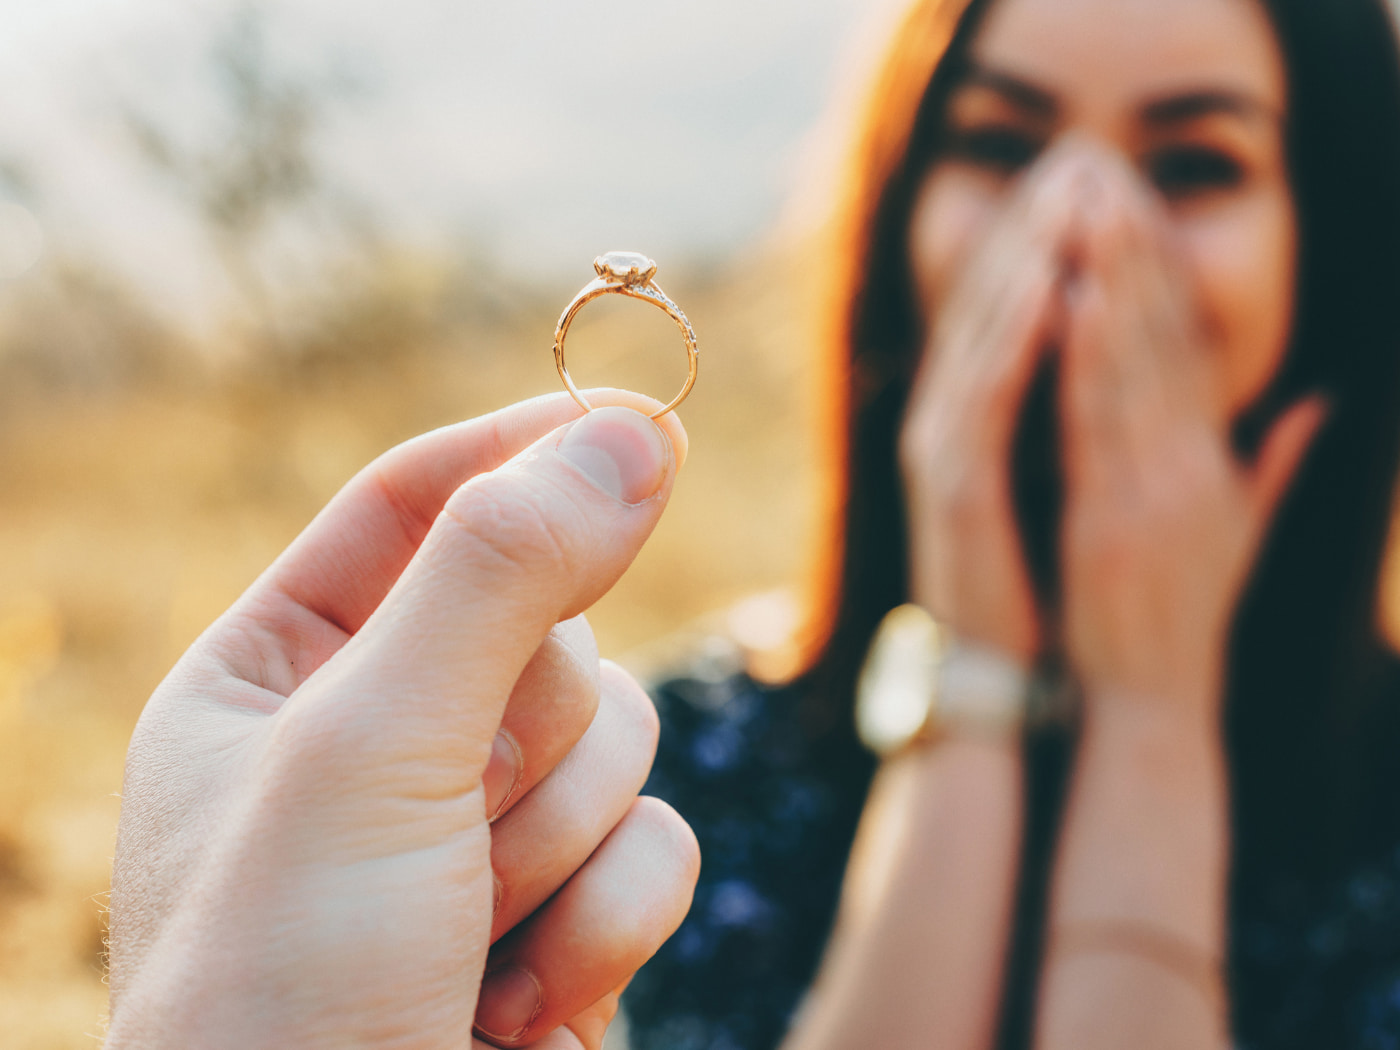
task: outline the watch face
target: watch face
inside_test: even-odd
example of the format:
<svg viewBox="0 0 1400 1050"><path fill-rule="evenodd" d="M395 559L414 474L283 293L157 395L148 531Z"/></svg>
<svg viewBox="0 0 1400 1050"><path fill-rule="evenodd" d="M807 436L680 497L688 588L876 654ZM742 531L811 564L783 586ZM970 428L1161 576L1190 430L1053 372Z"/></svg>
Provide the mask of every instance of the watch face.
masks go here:
<svg viewBox="0 0 1400 1050"><path fill-rule="evenodd" d="M926 611L914 605L904 605L893 610L885 617L876 633L857 684L856 709L857 728L862 741L877 754L885 755L902 747L915 737L925 724L934 699L938 658L938 627Z"/></svg>

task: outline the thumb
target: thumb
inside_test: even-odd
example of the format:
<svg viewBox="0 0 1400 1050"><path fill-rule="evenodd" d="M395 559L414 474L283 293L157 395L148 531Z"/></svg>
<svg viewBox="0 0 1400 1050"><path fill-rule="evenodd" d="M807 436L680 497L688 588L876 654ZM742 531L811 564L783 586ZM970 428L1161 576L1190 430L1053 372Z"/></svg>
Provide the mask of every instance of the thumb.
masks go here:
<svg viewBox="0 0 1400 1050"><path fill-rule="evenodd" d="M1293 405L1274 423L1266 437L1252 470L1252 498L1256 522L1261 531L1267 529L1279 502L1291 483L1303 458L1327 415L1326 399L1319 394L1302 399Z"/></svg>
<svg viewBox="0 0 1400 1050"><path fill-rule="evenodd" d="M348 730L357 764L442 756L458 789L471 790L480 777L513 685L554 624L580 613L604 594L628 567L660 517L675 478L676 460L671 442L653 420L629 408L609 407L595 410L546 436L495 470L474 476L451 495L410 563L363 627L288 701L287 713L300 706L328 707L336 738Z"/></svg>

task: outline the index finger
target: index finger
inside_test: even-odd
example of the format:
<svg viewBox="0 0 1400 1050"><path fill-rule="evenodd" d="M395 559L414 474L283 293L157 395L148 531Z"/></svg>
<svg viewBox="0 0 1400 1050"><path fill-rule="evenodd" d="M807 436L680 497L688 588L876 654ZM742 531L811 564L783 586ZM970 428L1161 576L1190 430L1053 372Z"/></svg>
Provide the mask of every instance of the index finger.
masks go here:
<svg viewBox="0 0 1400 1050"><path fill-rule="evenodd" d="M296 671L283 679L258 666L255 676L274 679L260 683L285 697L366 623L411 560L449 497L466 481L502 465L549 432L582 415L582 409L564 392L525 401L487 415L432 431L391 449L358 473L249 590L234 611L256 616L275 642L296 648L298 658L281 664ZM595 407L621 405L649 414L662 406L654 399L628 391L605 389L587 392ZM678 465L684 462L687 445L686 431L672 412L655 421L671 441ZM309 658L305 650L308 639L322 638Z"/></svg>

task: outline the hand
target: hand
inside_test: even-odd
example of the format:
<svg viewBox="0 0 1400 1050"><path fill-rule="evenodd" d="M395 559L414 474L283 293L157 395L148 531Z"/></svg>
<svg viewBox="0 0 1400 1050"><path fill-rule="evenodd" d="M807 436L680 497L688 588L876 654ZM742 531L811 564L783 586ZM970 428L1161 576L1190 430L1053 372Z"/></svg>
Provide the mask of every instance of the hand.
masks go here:
<svg viewBox="0 0 1400 1050"><path fill-rule="evenodd" d="M1028 663L1045 643L1044 628L1021 545L1013 505L1010 463L1013 438L1032 377L1056 326L1066 245L1075 221L1085 161L1082 147L1073 141L1050 151L1028 174L946 303L939 303L933 335L912 390L900 442L910 533L911 586L914 599L961 636L992 645Z"/></svg>
<svg viewBox="0 0 1400 1050"><path fill-rule="evenodd" d="M1096 169L1099 191L1085 216L1079 272L1068 294L1068 327L1061 392L1068 507L1062 534L1066 645L1091 707L1120 706L1124 698L1163 703L1214 734L1229 630L1238 599L1276 506L1324 415L1319 399L1297 403L1274 424L1253 464L1238 463L1231 448L1218 368L1195 316L1188 284L1155 199L1122 162L1106 156Z"/></svg>
<svg viewBox="0 0 1400 1050"><path fill-rule="evenodd" d="M534 401L408 442L363 470L239 602L195 643L153 697L138 725L129 754L112 894L110 1047L460 1047L473 1028L496 1044L597 1050L621 986L684 917L698 869L696 843L685 824L661 802L635 797L650 764L657 726L649 700L624 673L599 661L581 613L623 573L663 510L686 443L673 414L657 425L623 408L603 408L566 427L579 411L561 395ZM644 398L599 395L651 411Z"/></svg>

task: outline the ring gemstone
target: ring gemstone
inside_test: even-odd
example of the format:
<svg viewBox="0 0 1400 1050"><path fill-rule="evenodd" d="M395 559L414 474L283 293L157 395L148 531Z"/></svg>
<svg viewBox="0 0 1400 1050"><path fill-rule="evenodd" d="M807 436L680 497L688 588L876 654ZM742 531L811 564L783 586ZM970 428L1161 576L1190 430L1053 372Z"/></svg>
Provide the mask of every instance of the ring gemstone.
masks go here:
<svg viewBox="0 0 1400 1050"><path fill-rule="evenodd" d="M628 286L642 285L648 283L654 276L657 270L657 265L651 258L636 252L612 251L594 259L594 269L598 276L609 283L621 283Z"/></svg>
<svg viewBox="0 0 1400 1050"><path fill-rule="evenodd" d="M678 326L684 340L689 374L680 391L668 404L651 414L651 419L657 419L678 407L689 394L696 380L699 350L694 329L679 306L652 280L657 271L657 263L642 253L614 251L597 256L593 262L597 278L586 283L563 311L555 327L554 354L556 368L567 391L585 412L591 411L593 407L571 378L565 363L565 342L570 326L579 310L595 299L616 294L650 303L665 312Z"/></svg>

